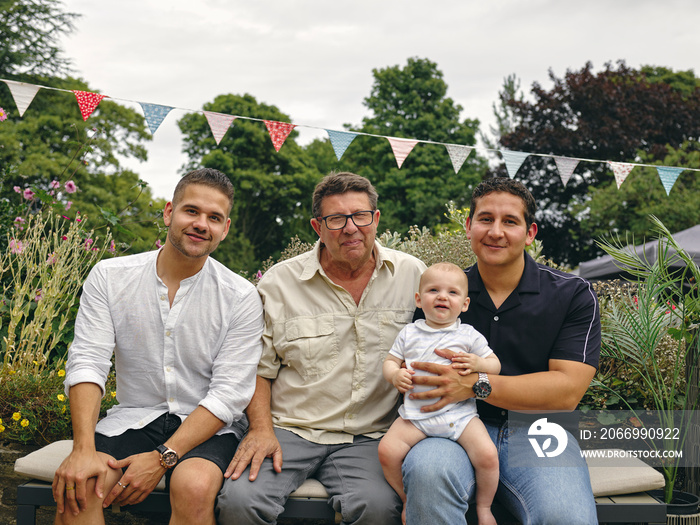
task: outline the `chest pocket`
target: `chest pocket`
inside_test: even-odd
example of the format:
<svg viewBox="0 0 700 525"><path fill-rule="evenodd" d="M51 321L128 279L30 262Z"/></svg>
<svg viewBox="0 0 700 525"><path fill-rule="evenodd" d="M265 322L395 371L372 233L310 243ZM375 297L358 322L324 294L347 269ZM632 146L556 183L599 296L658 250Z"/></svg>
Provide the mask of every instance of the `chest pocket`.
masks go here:
<svg viewBox="0 0 700 525"><path fill-rule="evenodd" d="M284 364L295 369L300 376L307 381L329 373L336 365L339 357L339 348L334 326L334 318L332 314L311 317L299 317L285 321L285 336L287 343L287 347L282 358Z"/></svg>

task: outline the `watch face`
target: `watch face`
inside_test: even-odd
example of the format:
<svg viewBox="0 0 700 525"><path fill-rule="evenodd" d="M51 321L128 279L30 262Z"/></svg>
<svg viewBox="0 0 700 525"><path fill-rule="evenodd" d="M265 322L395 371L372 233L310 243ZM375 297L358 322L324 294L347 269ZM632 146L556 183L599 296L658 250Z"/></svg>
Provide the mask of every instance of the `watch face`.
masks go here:
<svg viewBox="0 0 700 525"><path fill-rule="evenodd" d="M164 453L161 457L161 461L164 467L168 468L172 467L177 463L178 459L177 454L173 451L169 451Z"/></svg>
<svg viewBox="0 0 700 525"><path fill-rule="evenodd" d="M491 392L492 388L489 382L485 381L479 381L475 383L473 389L476 397L480 399L484 399L488 397Z"/></svg>

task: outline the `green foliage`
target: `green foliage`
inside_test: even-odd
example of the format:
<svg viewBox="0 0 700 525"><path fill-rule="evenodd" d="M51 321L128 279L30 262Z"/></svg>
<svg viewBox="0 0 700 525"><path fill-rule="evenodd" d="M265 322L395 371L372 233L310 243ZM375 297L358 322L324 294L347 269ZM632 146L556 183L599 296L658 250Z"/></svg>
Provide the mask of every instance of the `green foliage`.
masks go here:
<svg viewBox="0 0 700 525"><path fill-rule="evenodd" d="M68 61L62 57L58 42L61 37L73 31L73 21L79 15L64 12L62 2L58 0L0 0L0 7L0 67L0 78L7 78L21 74L44 75L55 75L67 73L69 65Z"/></svg>
<svg viewBox="0 0 700 525"><path fill-rule="evenodd" d="M66 331L72 331L77 295L88 272L103 255L111 240L108 234L104 239L95 239L93 232L85 229L82 220L79 216L73 221L49 214L29 216L24 224L13 227L9 233L8 249L0 258L0 281L3 285L0 310L0 333L2 337L2 347L3 367L22 375L38 374L50 364L51 360L65 355L67 348L63 339Z"/></svg>
<svg viewBox="0 0 700 525"><path fill-rule="evenodd" d="M206 167L218 169L230 177L236 192L231 217L231 229L228 237L213 255L231 269L256 272L265 259L278 256L288 239L298 234L306 241L314 241L314 234L309 225L311 198L314 186L322 176L313 166L309 166L303 151L295 142L296 132L290 133L279 153L275 151L265 125L261 122L238 118L217 147L205 117L197 112L184 116L178 123L184 135L185 151L188 155L187 169ZM213 102L204 105L204 110L243 116L288 122L290 118L274 106L259 103L250 95L228 95L219 95Z"/></svg>
<svg viewBox="0 0 700 525"><path fill-rule="evenodd" d="M547 91L536 82L531 88L532 99L526 100L516 96L504 101L512 112L514 128L500 137L499 144L507 149L579 158L644 163L696 167L687 163L700 137L700 87L691 72L673 72L664 68L631 69L621 61L616 67L608 63L603 71L594 74L592 64L588 63L579 71L567 71L562 79L549 72L553 87ZM619 227L627 220L637 233L641 223L637 218L656 212L672 230L677 231L698 216L700 205L697 188L697 173L686 174L667 198L655 171L636 168L618 192L611 170L605 163L580 163L567 185L563 186L554 162L548 158L530 156L523 164L518 175L533 193L538 203L538 237L543 241L548 257L571 266L602 253L593 240L602 232ZM681 218L670 210L674 207L691 211L689 216ZM505 169L502 165L495 172L505 176Z"/></svg>
<svg viewBox="0 0 700 525"><path fill-rule="evenodd" d="M0 369L0 398L3 402L0 406L0 442L5 441L36 444L42 446L58 440L70 439L72 435L70 406L64 391L63 380L66 373L61 367L46 369L34 375L17 374L7 369ZM101 402L100 417L104 416L107 410L116 403L116 385L113 371L109 376L106 386L106 394Z"/></svg>
<svg viewBox="0 0 700 525"><path fill-rule="evenodd" d="M622 364L633 374L632 378L648 393L652 408L658 413L662 427L670 428L674 427L674 411L695 411L700 401L685 382L686 363L696 363L700 357L699 331L700 325L700 269L690 256L681 249L666 226L657 217L652 217L653 229L659 241L657 261L651 262L626 248L626 243L618 238L600 241L600 245L620 265L624 265L636 279L635 294L623 294L617 299L606 304L605 315L602 319L602 355ZM662 468L666 481L666 501L670 503L677 474L680 457L665 462ZM681 450L687 437L688 425L681 425L681 436L677 442L664 442L663 446L676 450ZM674 261L685 265L681 271L672 270ZM632 410L631 400L621 397L622 402Z"/></svg>
<svg viewBox="0 0 700 525"><path fill-rule="evenodd" d="M445 202L454 201L459 208L468 205L472 189L481 179L481 175L485 170L485 163L472 155L456 175L444 145L423 143L416 146L399 169L388 141L366 136L358 136L349 146L339 167L365 176L374 184L380 197L381 227L395 231L407 232L411 225L419 224L431 229L444 222L443 206ZM374 80L370 95L363 102L373 115L364 118L360 131L364 133L474 146L478 121L468 119L460 120L461 107L447 96L447 86L436 64L427 59L409 58L405 67L396 66L373 70Z"/></svg>

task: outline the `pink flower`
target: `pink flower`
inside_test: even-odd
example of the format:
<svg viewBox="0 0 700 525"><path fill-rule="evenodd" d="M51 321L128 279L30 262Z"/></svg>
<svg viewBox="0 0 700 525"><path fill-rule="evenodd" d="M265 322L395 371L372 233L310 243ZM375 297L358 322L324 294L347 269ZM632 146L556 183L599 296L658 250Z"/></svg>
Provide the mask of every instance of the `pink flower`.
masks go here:
<svg viewBox="0 0 700 525"><path fill-rule="evenodd" d="M63 237L62 235L62 240L66 241L68 238L68 237L64 235Z"/></svg>
<svg viewBox="0 0 700 525"><path fill-rule="evenodd" d="M94 242L94 240L90 238L87 238L84 244L86 250L90 249L91 246Z"/></svg>
<svg viewBox="0 0 700 525"><path fill-rule="evenodd" d="M77 191L77 187L73 181L71 180L70 180L66 182L64 186L67 193L71 194L76 192Z"/></svg>
<svg viewBox="0 0 700 525"><path fill-rule="evenodd" d="M47 259L46 264L50 266L51 265L55 264L57 262L57 258L55 252L51 252L53 253L50 253Z"/></svg>
<svg viewBox="0 0 700 525"><path fill-rule="evenodd" d="M263 274L262 273L259 269L256 275L256 279L261 279Z"/></svg>
<svg viewBox="0 0 700 525"><path fill-rule="evenodd" d="M156 248L160 249L162 246L162 244L159 238L158 240L156 240L155 244Z"/></svg>
<svg viewBox="0 0 700 525"><path fill-rule="evenodd" d="M67 211L70 210L70 209L72 205L72 201L67 201L65 206L65 210Z"/></svg>
<svg viewBox="0 0 700 525"><path fill-rule="evenodd" d="M35 194L31 189L27 188L26 188L23 193L23 197L27 200L31 200L34 199L35 195Z"/></svg>
<svg viewBox="0 0 700 525"><path fill-rule="evenodd" d="M50 184L51 189L56 190L58 190L60 187L60 182L56 180L52 180Z"/></svg>
<svg viewBox="0 0 700 525"><path fill-rule="evenodd" d="M9 247L12 254L21 254L24 248L22 241L18 241L14 239L11 239L9 243Z"/></svg>
<svg viewBox="0 0 700 525"><path fill-rule="evenodd" d="M34 300L35 302L39 302L42 299L43 295L42 289L38 289L36 292Z"/></svg>
<svg viewBox="0 0 700 525"><path fill-rule="evenodd" d="M26 220L24 218L17 216L14 220L15 227L21 231L24 229L23 226L25 224Z"/></svg>
<svg viewBox="0 0 700 525"><path fill-rule="evenodd" d="M110 245L108 249L109 253L114 254L116 250L114 240L110 240Z"/></svg>
<svg viewBox="0 0 700 525"><path fill-rule="evenodd" d="M14 186L13 189L15 192L20 194L22 193L22 189L18 186Z"/></svg>
<svg viewBox="0 0 700 525"><path fill-rule="evenodd" d="M0 108L0 122L1 122L7 119L8 116L6 111L1 107Z"/></svg>

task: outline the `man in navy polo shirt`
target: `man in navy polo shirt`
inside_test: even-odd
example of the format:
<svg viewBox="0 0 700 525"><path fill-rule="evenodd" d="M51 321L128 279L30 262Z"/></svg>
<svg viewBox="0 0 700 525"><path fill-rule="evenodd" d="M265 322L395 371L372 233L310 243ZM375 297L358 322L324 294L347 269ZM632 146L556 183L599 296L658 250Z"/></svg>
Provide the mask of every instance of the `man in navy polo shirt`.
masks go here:
<svg viewBox="0 0 700 525"><path fill-rule="evenodd" d="M479 413L499 451L501 475L497 497L524 524L597 523L595 506L586 465L574 438L558 460L557 466L513 466L511 460L519 455L516 443L527 442L528 425L509 424L508 411L571 411L576 408L597 369L600 350L600 319L596 296L588 281L537 263L523 251L534 241L537 229L534 219L536 204L530 192L519 182L506 178L492 178L482 182L474 189L466 230L478 262L466 271L469 281L470 309L461 315L462 322L471 324L486 337L502 364L501 375L474 374L463 376L449 366L426 363L413 363L414 368L431 372L435 375L414 376L414 383L436 386L432 390L414 395L418 399L436 399L436 403L423 410L434 411L447 404L473 397L478 397ZM428 438L412 449L404 462L404 482L408 498L407 521L413 525L466 523L464 515L475 492L474 471L460 446L445 439ZM435 350L440 356L452 357L448 350Z"/></svg>

